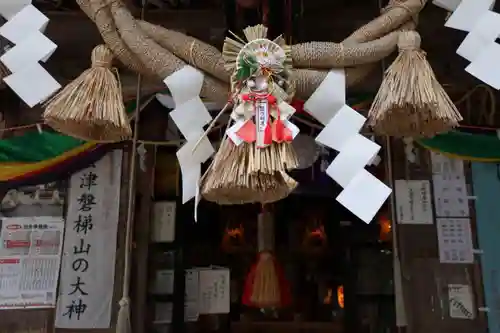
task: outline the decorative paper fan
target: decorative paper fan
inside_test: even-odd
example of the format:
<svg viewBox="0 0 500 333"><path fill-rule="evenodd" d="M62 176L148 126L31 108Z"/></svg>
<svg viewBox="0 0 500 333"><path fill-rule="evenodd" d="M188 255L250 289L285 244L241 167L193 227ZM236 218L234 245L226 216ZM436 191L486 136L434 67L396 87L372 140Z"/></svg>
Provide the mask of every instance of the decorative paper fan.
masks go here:
<svg viewBox="0 0 500 333"><path fill-rule="evenodd" d="M292 65L291 48L285 42L281 36L272 41L266 38L268 30L264 25L256 25L258 26L249 27L244 30L244 34L248 42L246 42L237 36L233 36L238 40L226 37L223 48L223 58L225 62L225 69L235 73L232 81L240 81L254 74L263 67L274 75L281 76L281 73L286 73L291 69Z"/></svg>
<svg viewBox="0 0 500 333"><path fill-rule="evenodd" d="M320 153L320 148L312 137L304 134L299 134L292 143L298 158L298 165L297 169L304 169L308 168L314 164L319 157Z"/></svg>

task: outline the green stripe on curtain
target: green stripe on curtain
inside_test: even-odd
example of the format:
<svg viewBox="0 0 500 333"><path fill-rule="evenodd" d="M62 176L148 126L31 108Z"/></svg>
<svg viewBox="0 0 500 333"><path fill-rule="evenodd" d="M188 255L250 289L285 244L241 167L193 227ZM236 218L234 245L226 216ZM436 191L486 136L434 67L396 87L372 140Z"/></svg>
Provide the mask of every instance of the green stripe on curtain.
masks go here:
<svg viewBox="0 0 500 333"><path fill-rule="evenodd" d="M47 131L40 133L37 131L31 131L19 136L0 140L0 163L33 163L51 159L60 155L85 143L85 141L68 136L57 132ZM126 104L126 111L129 113L135 110L136 101L132 100Z"/></svg>
<svg viewBox="0 0 500 333"><path fill-rule="evenodd" d="M484 162L500 162L500 139L494 134L475 134L457 131L452 131L447 133L441 134L429 139L424 139L416 140L419 144L428 149L437 152L456 158L473 161Z"/></svg>

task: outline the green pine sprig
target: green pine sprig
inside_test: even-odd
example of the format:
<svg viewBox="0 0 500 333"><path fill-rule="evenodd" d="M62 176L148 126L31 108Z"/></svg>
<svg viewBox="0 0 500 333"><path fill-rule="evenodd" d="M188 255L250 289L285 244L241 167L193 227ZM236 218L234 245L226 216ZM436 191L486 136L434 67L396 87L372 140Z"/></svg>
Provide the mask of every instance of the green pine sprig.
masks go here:
<svg viewBox="0 0 500 333"><path fill-rule="evenodd" d="M251 55L247 55L245 56L240 58L236 75L236 79L239 81L242 81L252 76L258 69L258 63L255 56Z"/></svg>

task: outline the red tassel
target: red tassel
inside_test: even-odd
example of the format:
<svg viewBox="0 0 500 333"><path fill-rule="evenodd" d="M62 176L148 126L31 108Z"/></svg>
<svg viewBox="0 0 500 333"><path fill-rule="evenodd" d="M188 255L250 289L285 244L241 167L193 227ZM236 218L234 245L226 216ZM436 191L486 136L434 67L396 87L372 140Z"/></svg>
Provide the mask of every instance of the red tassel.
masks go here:
<svg viewBox="0 0 500 333"><path fill-rule="evenodd" d="M268 120L264 133L264 144L266 145L268 145L272 144L273 140L272 128L270 123Z"/></svg>
<svg viewBox="0 0 500 333"><path fill-rule="evenodd" d="M273 257L273 261L275 269L280 286L280 304L277 304L276 307L281 308L290 306L292 302L291 290L289 282L286 279L283 269L274 256ZM242 304L249 307L260 308L261 306L252 302L251 300L253 292L254 280L256 273L256 269L258 262L261 258L262 252L258 256L257 260L251 267L245 281L243 294L242 297ZM269 254L267 251L263 253Z"/></svg>
<svg viewBox="0 0 500 333"><path fill-rule="evenodd" d="M277 112L276 119L272 125L273 141L274 141L278 143L287 142L292 142L293 140L292 134L290 130L286 127L281 119L280 109L276 106L276 114Z"/></svg>
<svg viewBox="0 0 500 333"><path fill-rule="evenodd" d="M254 263L251 267L245 281L244 289L242 297L242 304L249 307L255 307L255 306L251 300L251 298L253 291L253 287L257 263Z"/></svg>

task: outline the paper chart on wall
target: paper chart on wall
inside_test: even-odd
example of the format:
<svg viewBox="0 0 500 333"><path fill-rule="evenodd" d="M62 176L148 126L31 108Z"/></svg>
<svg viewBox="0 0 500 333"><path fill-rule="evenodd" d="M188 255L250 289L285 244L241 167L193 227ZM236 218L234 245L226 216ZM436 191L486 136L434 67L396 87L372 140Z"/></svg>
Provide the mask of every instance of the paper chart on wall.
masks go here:
<svg viewBox="0 0 500 333"><path fill-rule="evenodd" d="M466 217L470 216L467 186L464 168L463 161L456 159L451 159L438 153L431 153L433 177L434 200L435 206L436 216L441 217Z"/></svg>
<svg viewBox="0 0 500 333"><path fill-rule="evenodd" d="M467 186L464 179L446 180L440 175L434 175L433 180L435 209L437 217L466 217L470 216L469 204L467 190Z"/></svg>
<svg viewBox="0 0 500 333"><path fill-rule="evenodd" d="M438 243L439 249L439 258L441 263L460 264L468 264L474 262L474 258L472 236L470 221L468 218L457 218L451 219L439 218L437 221Z"/></svg>

